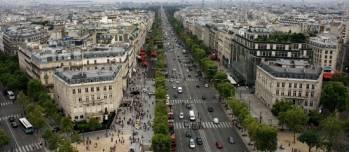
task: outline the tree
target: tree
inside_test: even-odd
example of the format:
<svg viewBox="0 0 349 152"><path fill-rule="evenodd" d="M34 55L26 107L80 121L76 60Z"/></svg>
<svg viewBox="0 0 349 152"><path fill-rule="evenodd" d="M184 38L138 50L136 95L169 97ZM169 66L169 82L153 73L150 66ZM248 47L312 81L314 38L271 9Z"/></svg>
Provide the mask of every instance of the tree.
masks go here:
<svg viewBox="0 0 349 152"><path fill-rule="evenodd" d="M55 150L58 146L59 140L59 136L55 133L53 133L50 129L46 129L48 130L45 130L42 136L47 142L48 144L48 148L51 150Z"/></svg>
<svg viewBox="0 0 349 152"><path fill-rule="evenodd" d="M4 130L0 129L0 148L10 143L10 138L5 134Z"/></svg>
<svg viewBox="0 0 349 152"><path fill-rule="evenodd" d="M325 109L332 113L336 110L342 111L346 109L349 105L349 95L347 87L345 87L343 83L339 82L329 82L324 88L322 92L321 99L322 100L320 100L323 107Z"/></svg>
<svg viewBox="0 0 349 152"><path fill-rule="evenodd" d="M309 111L308 114L309 118L308 123L310 125L319 126L320 122L324 119L324 116L320 115L322 114L315 110L311 110L313 111Z"/></svg>
<svg viewBox="0 0 349 152"><path fill-rule="evenodd" d="M60 139L59 145L57 149L58 149L57 152L77 152L77 150L73 147L72 146L70 143L71 143L69 140L63 139L61 141Z"/></svg>
<svg viewBox="0 0 349 152"><path fill-rule="evenodd" d="M218 83L216 86L217 90L218 90L220 97L222 97L226 98L231 97L235 95L235 90L234 88L230 83L226 82L221 82L223 83Z"/></svg>
<svg viewBox="0 0 349 152"><path fill-rule="evenodd" d="M281 112L279 116L280 121L285 123L286 124L288 128L292 130L294 135L294 144L296 141L296 132L298 132L302 131L302 130L307 123L308 121L308 117L304 110L299 107L293 106L295 107L293 107L285 112Z"/></svg>
<svg viewBox="0 0 349 152"><path fill-rule="evenodd" d="M293 103L290 102L286 100L282 100L282 101L275 103L272 108L271 111L272 112L274 116L280 116L278 115L282 112L284 112L290 109L294 106Z"/></svg>
<svg viewBox="0 0 349 152"><path fill-rule="evenodd" d="M97 118L90 118L88 122L89 129L92 131L93 131L101 127L101 125L98 120Z"/></svg>
<svg viewBox="0 0 349 152"><path fill-rule="evenodd" d="M65 117L63 117L60 122L60 126L62 130L66 133L71 133L73 130L74 124L69 118Z"/></svg>
<svg viewBox="0 0 349 152"><path fill-rule="evenodd" d="M222 71L218 71L214 76L213 79L215 84L217 84L221 82L225 82L228 81L227 76L227 74L226 73Z"/></svg>
<svg viewBox="0 0 349 152"><path fill-rule="evenodd" d="M334 145L334 143L336 143L338 135L342 132L342 124L335 115L328 117L322 121L321 120L320 127L321 129L324 134L326 141L326 147L328 151L331 151Z"/></svg>
<svg viewBox="0 0 349 152"><path fill-rule="evenodd" d="M35 79L33 79L29 81L27 86L28 86L27 92L28 96L32 98L33 101L35 101L39 100L39 96L45 89L42 85L40 81Z"/></svg>
<svg viewBox="0 0 349 152"><path fill-rule="evenodd" d="M303 143L306 143L308 145L309 149L308 151L311 152L311 148L317 146L319 146L321 142L321 137L319 132L315 130L310 130L312 129L308 130L307 130L302 133L298 138L299 141Z"/></svg>
<svg viewBox="0 0 349 152"><path fill-rule="evenodd" d="M255 145L257 149L257 150L264 151L275 151L277 148L277 131L276 129L266 125L259 125L259 127L257 127L255 138Z"/></svg>
<svg viewBox="0 0 349 152"><path fill-rule="evenodd" d="M154 152L170 152L171 137L169 135L159 134L154 134L154 136L152 138L152 148Z"/></svg>
<svg viewBox="0 0 349 152"><path fill-rule="evenodd" d="M45 124L46 118L44 116L44 108L39 105L34 105L34 106L33 110L29 111L28 114L28 119L32 122L34 126L38 128L42 128Z"/></svg>

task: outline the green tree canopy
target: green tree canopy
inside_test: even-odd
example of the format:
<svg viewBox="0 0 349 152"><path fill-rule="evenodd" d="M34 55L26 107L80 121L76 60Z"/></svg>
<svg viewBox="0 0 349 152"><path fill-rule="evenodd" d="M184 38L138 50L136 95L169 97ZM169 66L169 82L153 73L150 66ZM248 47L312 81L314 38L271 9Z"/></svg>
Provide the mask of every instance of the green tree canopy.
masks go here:
<svg viewBox="0 0 349 152"><path fill-rule="evenodd" d="M261 126L257 127L255 138L255 145L258 150L263 151L276 151L277 147L277 131L276 129L266 125L259 125Z"/></svg>
<svg viewBox="0 0 349 152"><path fill-rule="evenodd" d="M321 139L320 132L316 130L312 129L308 129L310 130L304 130L306 131L302 132L298 138L299 141L303 143L306 143L307 144L309 148L308 151L311 152L311 149L314 147L319 147L321 143Z"/></svg>
<svg viewBox="0 0 349 152"><path fill-rule="evenodd" d="M320 126L321 129L324 134L324 136L326 140L326 144L325 144L328 151L332 151L332 149L337 140L338 135L342 133L342 124L340 120L334 115L332 116L330 116L325 119L321 121Z"/></svg>
<svg viewBox="0 0 349 152"><path fill-rule="evenodd" d="M154 136L152 138L152 148L154 152L170 152L170 149L171 139L169 135L159 134L154 134Z"/></svg>
<svg viewBox="0 0 349 152"><path fill-rule="evenodd" d="M5 134L4 130L0 129L0 148L1 148L6 145L10 143L10 138Z"/></svg>
<svg viewBox="0 0 349 152"><path fill-rule="evenodd" d="M272 108L271 111L272 112L274 116L279 116L279 113L284 112L290 109L294 106L293 103L286 100L282 100L282 101L275 103Z"/></svg>
<svg viewBox="0 0 349 152"><path fill-rule="evenodd" d="M287 125L287 127L293 131L294 135L294 142L296 142L296 132L298 132L302 131L305 126L306 125L308 121L308 117L307 115L302 108L294 106L293 107L285 112L281 112L279 116L279 120Z"/></svg>
<svg viewBox="0 0 349 152"><path fill-rule="evenodd" d="M343 83L339 82L332 82L332 81L325 85L325 86L322 92L321 99L321 103L324 109L325 109L332 113L333 112L336 110L342 111L346 109L348 109L349 103L349 96L347 87L345 87Z"/></svg>

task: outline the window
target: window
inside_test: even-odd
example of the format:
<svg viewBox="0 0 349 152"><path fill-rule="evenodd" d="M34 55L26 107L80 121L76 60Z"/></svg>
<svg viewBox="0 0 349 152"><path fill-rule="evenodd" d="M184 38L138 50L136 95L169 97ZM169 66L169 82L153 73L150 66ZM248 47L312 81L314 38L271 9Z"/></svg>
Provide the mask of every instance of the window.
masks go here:
<svg viewBox="0 0 349 152"><path fill-rule="evenodd" d="M97 100L100 100L100 96L98 94L97 96Z"/></svg>
<svg viewBox="0 0 349 152"><path fill-rule="evenodd" d="M306 89L309 89L309 84L306 84Z"/></svg>
<svg viewBox="0 0 349 152"><path fill-rule="evenodd" d="M78 101L81 102L82 100L82 98L79 98Z"/></svg>
<svg viewBox="0 0 349 152"><path fill-rule="evenodd" d="M89 102L89 97L88 96L85 97L87 102L88 100Z"/></svg>
<svg viewBox="0 0 349 152"><path fill-rule="evenodd" d="M279 95L279 90L276 90L276 95Z"/></svg>
<svg viewBox="0 0 349 152"><path fill-rule="evenodd" d="M299 88L302 88L302 83L300 83Z"/></svg>
<svg viewBox="0 0 349 152"><path fill-rule="evenodd" d="M285 83L283 81L282 83L282 87L285 87Z"/></svg>
<svg viewBox="0 0 349 152"><path fill-rule="evenodd" d="M310 96L309 95L309 92L306 92L306 97Z"/></svg>
<svg viewBox="0 0 349 152"><path fill-rule="evenodd" d="M112 86L110 84L109 89L110 90L112 90Z"/></svg>
<svg viewBox="0 0 349 152"><path fill-rule="evenodd" d="M104 95L104 99L107 99L107 95Z"/></svg>
<svg viewBox="0 0 349 152"><path fill-rule="evenodd" d="M304 104L306 106L308 106L308 101L305 101Z"/></svg>
<svg viewBox="0 0 349 152"><path fill-rule="evenodd" d="M83 115L80 115L80 119L83 119Z"/></svg>
<svg viewBox="0 0 349 152"><path fill-rule="evenodd" d="M107 87L105 85L103 89L105 92L107 89Z"/></svg>
<svg viewBox="0 0 349 152"><path fill-rule="evenodd" d="M291 96L291 91L288 91L288 96Z"/></svg>
<svg viewBox="0 0 349 152"><path fill-rule="evenodd" d="M88 93L88 88L85 88L85 92Z"/></svg>
<svg viewBox="0 0 349 152"><path fill-rule="evenodd" d="M75 120L79 119L78 118L78 116L75 116Z"/></svg>
<svg viewBox="0 0 349 152"><path fill-rule="evenodd" d="M112 98L112 94L111 95L110 93L109 98Z"/></svg>
<svg viewBox="0 0 349 152"><path fill-rule="evenodd" d="M289 83L289 88L293 87L292 86L292 83Z"/></svg>
<svg viewBox="0 0 349 152"><path fill-rule="evenodd" d="M79 87L78 89L78 93L81 93L81 89Z"/></svg>
<svg viewBox="0 0 349 152"><path fill-rule="evenodd" d="M91 92L94 92L94 87L91 87Z"/></svg>
<svg viewBox="0 0 349 152"><path fill-rule="evenodd" d="M297 83L294 83L294 88L297 88Z"/></svg>
<svg viewBox="0 0 349 152"><path fill-rule="evenodd" d="M312 90L311 95L311 97L314 97L314 92Z"/></svg>
<svg viewBox="0 0 349 152"><path fill-rule="evenodd" d="M313 83L312 85L312 89L315 89L315 85Z"/></svg>
<svg viewBox="0 0 349 152"><path fill-rule="evenodd" d="M97 64L97 60L94 60L94 64Z"/></svg>
<svg viewBox="0 0 349 152"><path fill-rule="evenodd" d="M99 87L96 87L96 91L99 91Z"/></svg>
<svg viewBox="0 0 349 152"><path fill-rule="evenodd" d="M297 92L295 91L293 91L293 96L297 96Z"/></svg>
<svg viewBox="0 0 349 152"><path fill-rule="evenodd" d="M89 60L87 60L87 65L89 65Z"/></svg>
<svg viewBox="0 0 349 152"><path fill-rule="evenodd" d="M91 99L94 100L95 100L94 95L91 95Z"/></svg>
<svg viewBox="0 0 349 152"><path fill-rule="evenodd" d="M325 51L325 54L328 54L328 51Z"/></svg>
<svg viewBox="0 0 349 152"><path fill-rule="evenodd" d="M277 87L281 86L280 85L279 81L278 83L277 81Z"/></svg>
<svg viewBox="0 0 349 152"><path fill-rule="evenodd" d="M75 94L75 89L74 90L73 88L72 93Z"/></svg>
<svg viewBox="0 0 349 152"><path fill-rule="evenodd" d="M281 96L284 96L284 92L281 92Z"/></svg>
<svg viewBox="0 0 349 152"><path fill-rule="evenodd" d="M298 93L298 97L301 97L302 95L302 91L299 91Z"/></svg>

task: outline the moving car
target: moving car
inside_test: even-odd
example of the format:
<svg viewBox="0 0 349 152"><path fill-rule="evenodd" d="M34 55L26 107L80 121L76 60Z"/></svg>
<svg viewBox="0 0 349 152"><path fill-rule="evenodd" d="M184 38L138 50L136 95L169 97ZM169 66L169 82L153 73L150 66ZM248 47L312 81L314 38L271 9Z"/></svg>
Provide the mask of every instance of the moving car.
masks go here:
<svg viewBox="0 0 349 152"><path fill-rule="evenodd" d="M223 147L223 143L222 143L218 141L217 140L216 144L215 144L218 149L222 149Z"/></svg>
<svg viewBox="0 0 349 152"><path fill-rule="evenodd" d="M219 120L216 116L214 119L213 117L213 122L214 124L218 124L219 122Z"/></svg>
<svg viewBox="0 0 349 152"><path fill-rule="evenodd" d="M17 128L18 126L17 122L15 121L11 122L10 123L13 128Z"/></svg>
<svg viewBox="0 0 349 152"><path fill-rule="evenodd" d="M196 141L198 145L202 145L203 143L203 141L201 137L197 137L196 140Z"/></svg>
<svg viewBox="0 0 349 152"><path fill-rule="evenodd" d="M231 136L229 137L228 138L228 142L231 144L235 144L234 138Z"/></svg>
<svg viewBox="0 0 349 152"><path fill-rule="evenodd" d="M207 89L209 87L207 83L203 85L206 87Z"/></svg>
<svg viewBox="0 0 349 152"><path fill-rule="evenodd" d="M184 117L184 113L182 112L180 112L179 117L181 119L185 118Z"/></svg>
<svg viewBox="0 0 349 152"><path fill-rule="evenodd" d="M191 109L191 104L187 103L189 104L186 104L186 108L189 109Z"/></svg>
<svg viewBox="0 0 349 152"><path fill-rule="evenodd" d="M214 108L212 107L208 107L208 112L213 112L214 110Z"/></svg>
<svg viewBox="0 0 349 152"><path fill-rule="evenodd" d="M178 93L182 93L183 89L182 91L182 87L178 87L177 89Z"/></svg>
<svg viewBox="0 0 349 152"><path fill-rule="evenodd" d="M195 121L195 114L193 110L190 110L189 113L189 117L190 121Z"/></svg>
<svg viewBox="0 0 349 152"><path fill-rule="evenodd" d="M15 120L15 118L11 116L12 117L8 117L8 121L10 122L14 122Z"/></svg>
<svg viewBox="0 0 349 152"><path fill-rule="evenodd" d="M189 141L189 147L192 149L196 147L195 144L194 139L191 138Z"/></svg>
<svg viewBox="0 0 349 152"><path fill-rule="evenodd" d="M186 131L185 134L186 137L190 138L191 136L190 132L188 131Z"/></svg>
<svg viewBox="0 0 349 152"><path fill-rule="evenodd" d="M11 100L15 100L15 95L13 91L9 90L7 91L6 92L6 93L9 99Z"/></svg>

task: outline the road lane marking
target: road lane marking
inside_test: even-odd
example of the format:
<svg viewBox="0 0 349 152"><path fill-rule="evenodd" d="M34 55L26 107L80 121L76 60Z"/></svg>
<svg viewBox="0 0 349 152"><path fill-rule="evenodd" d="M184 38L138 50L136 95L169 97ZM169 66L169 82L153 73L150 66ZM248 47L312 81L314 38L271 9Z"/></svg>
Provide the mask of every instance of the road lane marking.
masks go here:
<svg viewBox="0 0 349 152"><path fill-rule="evenodd" d="M208 152L206 151L211 152L210 146L208 145L208 141L206 137L205 132L203 130L199 130L200 137L203 139L204 151L206 152Z"/></svg>

